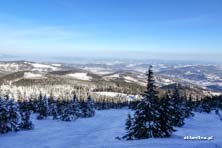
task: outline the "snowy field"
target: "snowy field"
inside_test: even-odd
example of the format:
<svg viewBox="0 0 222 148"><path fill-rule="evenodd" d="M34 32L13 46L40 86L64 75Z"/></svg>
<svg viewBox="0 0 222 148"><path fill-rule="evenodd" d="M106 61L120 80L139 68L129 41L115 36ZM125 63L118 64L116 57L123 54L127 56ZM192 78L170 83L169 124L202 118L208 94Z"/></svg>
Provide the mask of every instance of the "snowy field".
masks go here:
<svg viewBox="0 0 222 148"><path fill-rule="evenodd" d="M88 79L88 81L92 79L92 77L88 76L87 73L70 73L72 74L67 74L66 76L77 79L82 80L83 80L87 81Z"/></svg>
<svg viewBox="0 0 222 148"><path fill-rule="evenodd" d="M113 110L97 111L96 116L92 118L81 119L71 122L56 121L48 119L39 121L34 119L35 129L30 131L23 131L16 133L12 133L0 135L0 148L166 148L177 148L181 147L186 148L218 148L222 147L222 123L219 119L219 117L215 115L215 113L208 114L204 113L196 113L195 117L190 118L186 120L186 125L182 128L178 128L177 130L171 138L154 139L150 139L133 141L116 140L115 137L124 135L125 120L127 115L130 111L126 109L121 109L117 110L111 109ZM214 136L214 140L184 140L184 136Z"/></svg>

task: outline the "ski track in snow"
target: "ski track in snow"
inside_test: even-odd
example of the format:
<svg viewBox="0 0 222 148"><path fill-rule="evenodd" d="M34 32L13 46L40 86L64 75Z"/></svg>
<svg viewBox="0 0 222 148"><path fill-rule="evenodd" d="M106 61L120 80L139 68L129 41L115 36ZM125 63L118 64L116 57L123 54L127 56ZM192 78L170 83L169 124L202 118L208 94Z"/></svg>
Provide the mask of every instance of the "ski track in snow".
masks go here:
<svg viewBox="0 0 222 148"><path fill-rule="evenodd" d="M136 140L134 141L116 140L115 137L124 135L125 121L127 114L132 111L125 109L120 109L116 110L112 109L111 110L97 111L95 117L91 118L78 119L72 122L56 121L50 119L44 120L35 120L34 118L35 129L30 131L21 131L17 133L11 133L0 135L0 148L166 148L182 148L217 148L222 147L222 123L219 118L215 113L208 114L204 113L197 113L194 117L186 119L186 125L182 128L177 128L177 132L174 133L171 138ZM210 141L200 141L198 140L194 141L190 140L190 141L183 140L183 136L214 136L214 140Z"/></svg>

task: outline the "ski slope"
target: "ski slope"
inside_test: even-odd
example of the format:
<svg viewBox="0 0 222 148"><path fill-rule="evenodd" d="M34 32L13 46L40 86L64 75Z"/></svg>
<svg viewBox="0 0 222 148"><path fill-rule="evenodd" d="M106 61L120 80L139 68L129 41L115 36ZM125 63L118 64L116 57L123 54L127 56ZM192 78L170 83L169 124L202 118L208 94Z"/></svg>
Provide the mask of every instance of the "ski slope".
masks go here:
<svg viewBox="0 0 222 148"><path fill-rule="evenodd" d="M190 118L186 120L186 125L182 128L178 128L177 130L171 138L153 139L149 139L132 141L116 140L115 137L124 135L125 120L130 110L126 109L120 109L116 110L112 109L111 110L97 111L95 117L89 118L79 119L73 122L54 121L50 119L44 120L39 121L34 119L35 129L30 131L23 131L16 133L11 133L0 135L0 148L176 148L180 147L185 148L218 148L222 147L222 123L219 118L215 113L208 114L204 113L196 113L195 117ZM207 141L199 140L183 140L184 136L214 136L214 140Z"/></svg>

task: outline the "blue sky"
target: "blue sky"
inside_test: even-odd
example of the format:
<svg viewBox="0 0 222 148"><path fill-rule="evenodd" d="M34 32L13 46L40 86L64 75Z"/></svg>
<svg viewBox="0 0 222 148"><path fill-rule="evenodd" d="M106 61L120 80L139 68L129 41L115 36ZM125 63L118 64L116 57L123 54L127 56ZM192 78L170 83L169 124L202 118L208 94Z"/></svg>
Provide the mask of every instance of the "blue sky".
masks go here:
<svg viewBox="0 0 222 148"><path fill-rule="evenodd" d="M0 6L0 53L24 56L67 56L100 57L123 57L171 59L214 60L217 61L221 59L222 55L222 0L18 0L2 0Z"/></svg>

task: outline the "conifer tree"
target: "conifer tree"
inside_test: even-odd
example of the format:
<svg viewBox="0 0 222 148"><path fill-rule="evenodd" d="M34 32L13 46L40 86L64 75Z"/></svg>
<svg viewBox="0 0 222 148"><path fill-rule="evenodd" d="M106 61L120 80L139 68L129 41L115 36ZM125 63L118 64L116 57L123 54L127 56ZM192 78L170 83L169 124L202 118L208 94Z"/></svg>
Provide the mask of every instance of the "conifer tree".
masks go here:
<svg viewBox="0 0 222 148"><path fill-rule="evenodd" d="M174 119L174 115L171 113L173 113L175 109L173 105L173 100L169 97L168 93L164 98L161 99L161 107L159 108L160 116L159 121L161 128L162 132L160 133L159 137L170 137L173 132L175 131L177 131L173 128L172 123Z"/></svg>
<svg viewBox="0 0 222 148"><path fill-rule="evenodd" d="M20 130L19 126L21 119L20 121L21 117L20 119L19 107L18 103L13 100L14 99L9 99L8 95L6 98L6 108L8 108L8 122L10 126L10 131L18 131Z"/></svg>
<svg viewBox="0 0 222 148"><path fill-rule="evenodd" d="M147 88L143 96L143 98L137 105L133 120L133 123L131 127L128 131L126 136L122 138L129 139L142 139L160 137L167 137L171 135L171 131L174 131L169 123L163 122L161 118L165 115L163 113L164 109L162 107L161 109L160 101L158 97L158 94L156 90L155 82L152 69L152 65L150 67L147 74Z"/></svg>
<svg viewBox="0 0 222 148"><path fill-rule="evenodd" d="M39 99L39 104L38 109L39 115L37 117L38 121L39 120L46 118L48 115L48 98L46 96L42 97L42 94L40 94Z"/></svg>
<svg viewBox="0 0 222 148"><path fill-rule="evenodd" d="M79 117L83 118L86 117L87 109L87 105L85 101L86 100L81 100L80 102L81 116Z"/></svg>
<svg viewBox="0 0 222 148"><path fill-rule="evenodd" d="M128 117L126 123L126 130L129 130L131 128L132 124L132 118L129 112Z"/></svg>
<svg viewBox="0 0 222 148"><path fill-rule="evenodd" d="M127 132L127 133L123 138L127 140L132 140L132 133L128 131L132 130L131 129L133 120L130 114L128 114L128 118L127 118L125 126L126 126L125 129Z"/></svg>
<svg viewBox="0 0 222 148"><path fill-rule="evenodd" d="M207 97L203 99L202 98L201 105L201 109L203 112L210 113L211 111L211 101L212 99L208 97Z"/></svg>
<svg viewBox="0 0 222 148"><path fill-rule="evenodd" d="M147 74L147 89L145 92L141 101L138 105L135 112L134 119L134 123L132 129L133 135L135 139L140 139L156 137L156 130L158 125L157 120L159 116L158 107L157 109L158 101L159 101L157 95L156 87L154 83L155 82L154 79L153 74L152 67L150 67Z"/></svg>
<svg viewBox="0 0 222 148"><path fill-rule="evenodd" d="M192 96L190 95L188 100L185 98L183 98L185 105L185 110L186 108L185 113L185 118L187 118L191 116L195 116L194 115L193 111L192 113L193 109L193 105Z"/></svg>
<svg viewBox="0 0 222 148"><path fill-rule="evenodd" d="M174 112L173 110L174 119L172 123L173 127L174 126L180 127L184 125L184 120L186 115L185 110L186 112L186 107L184 101L180 95L178 87L178 85L176 85L175 89L174 89L172 97L173 101Z"/></svg>
<svg viewBox="0 0 222 148"><path fill-rule="evenodd" d="M34 126L31 120L30 121L31 112L28 107L28 101L23 101L23 109L20 108L21 119L20 128L24 130L29 130L34 128Z"/></svg>
<svg viewBox="0 0 222 148"><path fill-rule="evenodd" d="M76 118L81 116L80 103L79 105L78 96L77 98L76 94L74 94L73 99L71 103L71 107L73 112L73 115L77 116L76 117Z"/></svg>
<svg viewBox="0 0 222 148"><path fill-rule="evenodd" d="M87 101L87 106L88 110L87 117L93 117L95 114L95 105L93 100L91 96L88 96Z"/></svg>
<svg viewBox="0 0 222 148"><path fill-rule="evenodd" d="M69 101L63 101L64 105L64 108L60 111L62 111L61 117L60 117L62 121L72 121L73 119L72 111L70 107L72 106L70 105Z"/></svg>
<svg viewBox="0 0 222 148"><path fill-rule="evenodd" d="M81 117L85 118L88 117L93 117L95 114L95 107L93 99L89 96L88 95L87 101L84 101L84 99L81 103Z"/></svg>
<svg viewBox="0 0 222 148"><path fill-rule="evenodd" d="M6 106L6 102L0 97L0 133L6 133L10 131L10 127L8 125L8 110Z"/></svg>
<svg viewBox="0 0 222 148"><path fill-rule="evenodd" d="M54 120L57 119L59 119L58 106L58 99L56 102L51 104L50 107L51 105L50 109L51 107L51 115L52 115Z"/></svg>
<svg viewBox="0 0 222 148"><path fill-rule="evenodd" d="M6 133L10 131L19 131L20 129L19 124L20 126L21 118L19 112L19 107L18 103L13 100L14 99L9 99L9 98L7 95L5 99L1 99L0 97L0 133Z"/></svg>

